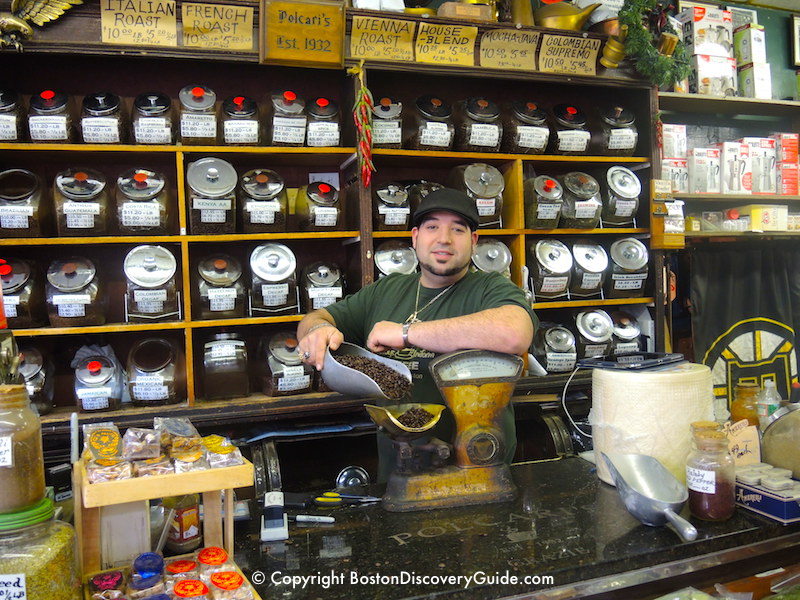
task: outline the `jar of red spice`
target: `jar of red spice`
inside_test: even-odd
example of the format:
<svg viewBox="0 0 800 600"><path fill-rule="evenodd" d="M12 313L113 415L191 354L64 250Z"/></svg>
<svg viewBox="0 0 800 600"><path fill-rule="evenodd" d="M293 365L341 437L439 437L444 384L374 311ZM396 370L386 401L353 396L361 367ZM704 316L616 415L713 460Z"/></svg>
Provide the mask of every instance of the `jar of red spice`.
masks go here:
<svg viewBox="0 0 800 600"><path fill-rule="evenodd" d="M689 508L692 515L702 520L715 521L722 521L732 517L735 507L735 463L728 451L728 440L724 432L711 430L699 430L694 433L692 450L687 458L686 469Z"/></svg>

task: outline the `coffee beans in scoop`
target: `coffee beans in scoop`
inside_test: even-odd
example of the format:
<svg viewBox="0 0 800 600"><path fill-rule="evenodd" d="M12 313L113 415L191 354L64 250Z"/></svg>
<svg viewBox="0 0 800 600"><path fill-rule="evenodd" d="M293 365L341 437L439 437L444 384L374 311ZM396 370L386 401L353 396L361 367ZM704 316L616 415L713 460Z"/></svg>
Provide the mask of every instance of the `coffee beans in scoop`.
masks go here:
<svg viewBox="0 0 800 600"><path fill-rule="evenodd" d="M399 399L411 390L411 382L407 380L404 376L381 362L371 358L357 355L340 355L335 357L338 363L361 372L377 383L381 390L388 399Z"/></svg>

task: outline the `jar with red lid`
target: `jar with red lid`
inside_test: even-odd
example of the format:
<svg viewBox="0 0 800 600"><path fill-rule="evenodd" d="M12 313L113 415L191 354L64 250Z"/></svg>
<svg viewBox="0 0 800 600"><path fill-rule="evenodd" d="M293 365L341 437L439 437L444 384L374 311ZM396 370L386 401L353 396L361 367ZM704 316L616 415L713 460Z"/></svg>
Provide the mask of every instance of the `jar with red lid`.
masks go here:
<svg viewBox="0 0 800 600"><path fill-rule="evenodd" d="M0 172L0 235L8 238L31 237L39 237L50 232L52 212L50 205L42 198L45 192L38 175L25 169L14 168Z"/></svg>
<svg viewBox="0 0 800 600"><path fill-rule="evenodd" d="M344 222L343 213L343 208L338 189L328 183L317 181L302 187L298 190L295 205L295 213L298 220L299 231L333 231L343 229Z"/></svg>
<svg viewBox="0 0 800 600"><path fill-rule="evenodd" d="M709 521L725 521L733 515L735 508L735 463L728 449L728 439L723 431L701 430L693 434L693 447L686 460L686 476L688 491L688 505L692 516Z"/></svg>
<svg viewBox="0 0 800 600"><path fill-rule="evenodd" d="M311 392L314 381L314 370L313 366L305 364L298 352L298 342L295 332L279 332L262 338L259 345L259 362L264 365L262 379L261 391L267 396L273 397L299 394Z"/></svg>
<svg viewBox="0 0 800 600"><path fill-rule="evenodd" d="M53 143L51 142L70 143L75 142L75 132L71 112L69 95L51 90L45 90L36 95L32 96L30 100L28 118L28 131L31 142Z"/></svg>
<svg viewBox="0 0 800 600"><path fill-rule="evenodd" d="M284 180L277 172L267 169L257 168L248 171L240 177L238 189L238 203L240 214L240 221L243 233L270 233L286 231L288 196Z"/></svg>
<svg viewBox="0 0 800 600"><path fill-rule="evenodd" d="M164 176L158 172L142 168L134 168L126 171L118 177L116 188L116 203L119 233L135 235L164 235L169 233L170 205L168 190Z"/></svg>
<svg viewBox="0 0 800 600"><path fill-rule="evenodd" d="M9 328L16 329L40 327L48 324L43 280L35 264L26 260L14 258L0 259L0 281L2 281L2 299L3 307Z"/></svg>
<svg viewBox="0 0 800 600"><path fill-rule="evenodd" d="M455 128L452 121L452 108L450 104L438 96L432 95L424 95L415 100L415 113L413 117L413 123L408 131L404 135L404 147L415 150L450 150L453 145L455 134Z"/></svg>
<svg viewBox="0 0 800 600"><path fill-rule="evenodd" d="M374 148L381 148L400 149L402 146L402 113L403 105L398 99L388 96L384 96L375 103L372 110L373 114L372 127L372 144Z"/></svg>
<svg viewBox="0 0 800 600"><path fill-rule="evenodd" d="M174 123L171 99L165 94L158 92L147 92L136 96L133 105L134 109L132 121L133 136L136 144L172 144L174 140Z"/></svg>
<svg viewBox="0 0 800 600"><path fill-rule="evenodd" d="M106 178L103 174L92 169L70 168L56 175L54 182L54 201L58 234L60 236L84 236L108 234L108 218L109 202Z"/></svg>
<svg viewBox="0 0 800 600"><path fill-rule="evenodd" d="M82 103L82 110L80 122L81 139L84 143L107 144L115 144L124 143L127 137L125 125L126 121L124 117L120 97L112 92L105 91L91 94L84 97Z"/></svg>
<svg viewBox="0 0 800 600"><path fill-rule="evenodd" d="M561 184L553 177L545 175L541 175L525 180L523 185L524 201L525 227L529 229L557 229L561 213L564 193Z"/></svg>
<svg viewBox="0 0 800 600"><path fill-rule="evenodd" d="M181 107L180 114L180 142L185 145L216 145L218 140L217 133L216 96L215 92L206 86L190 85L181 89L179 93L179 99Z"/></svg>
<svg viewBox="0 0 800 600"><path fill-rule="evenodd" d="M22 115L22 105L18 94L13 91L0 89L0 141L5 142L11 142L22 141L23 136Z"/></svg>
<svg viewBox="0 0 800 600"><path fill-rule="evenodd" d="M498 152L502 141L503 127L500 118L500 109L495 102L484 97L472 97L459 103L456 120L454 149L463 152Z"/></svg>
<svg viewBox="0 0 800 600"><path fill-rule="evenodd" d="M220 137L224 145L259 145L262 139L258 103L253 99L246 96L232 96L225 99L222 104L222 113Z"/></svg>
<svg viewBox="0 0 800 600"><path fill-rule="evenodd" d="M206 584L199 580L193 579L183 579L174 583L172 595L175 599L181 599L186 598L194 600L212 600L212 597Z"/></svg>
<svg viewBox="0 0 800 600"><path fill-rule="evenodd" d="M504 119L504 138L502 148L504 152L523 154L543 154L546 150L550 135L550 130L547 120L547 112L535 101L516 100L512 104Z"/></svg>
<svg viewBox="0 0 800 600"><path fill-rule="evenodd" d="M198 277L196 283L196 301L194 306L195 318L204 319L216 319L239 318L244 317L247 298L247 290L242 280L242 266L239 260L225 253L215 253L202 258L198 265Z"/></svg>
<svg viewBox="0 0 800 600"><path fill-rule="evenodd" d="M74 256L55 260L49 266L47 271L46 294L49 321L51 326L58 327L101 325L105 324L108 298L104 291L94 263L87 258Z"/></svg>
<svg viewBox="0 0 800 600"><path fill-rule="evenodd" d="M210 585L212 592L212 597L216 600L252 600L254 596L251 587L241 574L232 570L230 571L222 571L212 574L210 578Z"/></svg>
<svg viewBox="0 0 800 600"><path fill-rule="evenodd" d="M556 124L555 129L556 134L553 145L553 153L561 155L584 155L588 153L591 134L587 127L587 119L584 112L573 104L558 104L553 109Z"/></svg>
<svg viewBox="0 0 800 600"><path fill-rule="evenodd" d="M272 93L270 97L270 101L267 108L269 113L266 119L267 125L267 144L272 146L301 147L305 145L307 119L305 111L305 101L291 89Z"/></svg>
<svg viewBox="0 0 800 600"><path fill-rule="evenodd" d="M229 560L228 554L223 548L215 546L208 546L199 551L197 558L201 580L205 581L209 581L212 574L216 572L226 571L230 570L231 566Z"/></svg>
<svg viewBox="0 0 800 600"><path fill-rule="evenodd" d="M91 355L79 360L75 366L74 379L74 392L78 408L85 412L115 410L120 409L122 394L122 373L115 363L108 357L104 355Z"/></svg>
<svg viewBox="0 0 800 600"><path fill-rule="evenodd" d="M337 102L325 97L318 97L309 101L306 110L308 120L306 134L306 145L310 147L332 147L340 145L340 135L339 108Z"/></svg>

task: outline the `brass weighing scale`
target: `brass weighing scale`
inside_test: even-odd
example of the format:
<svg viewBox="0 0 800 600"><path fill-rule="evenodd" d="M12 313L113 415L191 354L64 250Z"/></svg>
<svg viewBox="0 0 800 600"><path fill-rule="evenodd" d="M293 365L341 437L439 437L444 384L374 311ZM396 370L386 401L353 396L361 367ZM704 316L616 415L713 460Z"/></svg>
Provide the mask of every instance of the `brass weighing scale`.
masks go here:
<svg viewBox="0 0 800 600"><path fill-rule="evenodd" d="M370 417L391 439L397 451L397 464L389 478L383 500L383 507L392 513L508 501L514 497L516 492L508 465L504 463L506 447L502 426L503 416L523 368L523 360L518 356L483 350L464 350L443 355L430 362L431 372L455 420L456 432L451 445L434 438L423 444L412 444L437 424L445 407L433 404L404 404L382 407L366 405ZM405 411L414 407L423 408L434 416L421 427L407 427L397 420Z"/></svg>

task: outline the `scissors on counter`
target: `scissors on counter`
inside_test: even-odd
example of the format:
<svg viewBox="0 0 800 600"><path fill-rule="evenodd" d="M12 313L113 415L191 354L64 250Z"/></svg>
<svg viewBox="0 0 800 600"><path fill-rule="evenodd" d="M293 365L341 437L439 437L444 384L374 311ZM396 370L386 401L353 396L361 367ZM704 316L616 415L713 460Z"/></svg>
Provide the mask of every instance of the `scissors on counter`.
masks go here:
<svg viewBox="0 0 800 600"><path fill-rule="evenodd" d="M334 491L327 491L314 497L314 505L321 507L333 507L345 504L366 504L380 502L382 499L376 496L353 494L347 494Z"/></svg>

